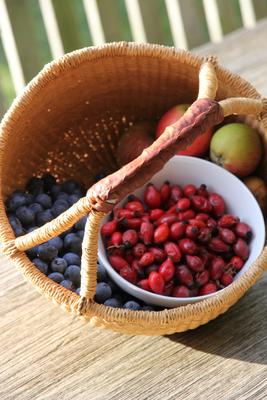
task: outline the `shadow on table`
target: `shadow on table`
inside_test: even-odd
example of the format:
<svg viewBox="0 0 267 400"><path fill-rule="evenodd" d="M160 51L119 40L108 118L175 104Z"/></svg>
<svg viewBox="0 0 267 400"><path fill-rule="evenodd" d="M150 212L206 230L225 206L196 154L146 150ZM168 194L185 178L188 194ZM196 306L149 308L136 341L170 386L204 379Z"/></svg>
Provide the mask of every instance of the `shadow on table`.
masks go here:
<svg viewBox="0 0 267 400"><path fill-rule="evenodd" d="M219 317L215 320L194 330L175 334L165 337L171 340L205 353L216 354L225 358L232 358L258 364L267 364L267 276L258 283L235 305L225 314Z"/></svg>

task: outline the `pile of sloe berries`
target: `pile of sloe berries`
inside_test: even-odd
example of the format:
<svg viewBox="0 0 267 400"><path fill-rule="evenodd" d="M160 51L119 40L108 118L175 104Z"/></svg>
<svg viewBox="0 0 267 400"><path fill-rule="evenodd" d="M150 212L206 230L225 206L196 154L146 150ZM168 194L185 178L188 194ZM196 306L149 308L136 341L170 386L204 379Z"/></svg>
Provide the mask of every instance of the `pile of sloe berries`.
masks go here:
<svg viewBox="0 0 267 400"><path fill-rule="evenodd" d="M85 190L83 186L75 180L67 180L61 184L56 181L55 177L49 174L45 174L41 177L34 177L29 180L26 185L25 190L15 190L9 197L6 202L6 210L10 224L16 237L21 236L34 230L55 218L65 211L85 195ZM80 282L81 248L85 225L87 217L83 217L69 230L43 244L38 245L26 251L28 257L38 269L56 283L78 294L80 293ZM97 284L95 298L95 302L112 307L121 307L136 310L153 310L154 308L149 305L144 304L129 295L123 291L109 278L103 265L98 262L97 277ZM97 182L103 175L95 177Z"/></svg>

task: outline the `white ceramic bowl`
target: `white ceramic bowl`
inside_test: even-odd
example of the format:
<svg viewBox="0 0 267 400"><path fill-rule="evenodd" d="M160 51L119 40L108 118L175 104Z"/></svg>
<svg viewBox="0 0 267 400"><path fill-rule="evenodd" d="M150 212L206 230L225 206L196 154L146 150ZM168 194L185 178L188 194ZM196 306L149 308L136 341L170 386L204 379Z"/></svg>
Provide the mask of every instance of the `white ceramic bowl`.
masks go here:
<svg viewBox="0 0 267 400"><path fill-rule="evenodd" d="M207 185L209 192L215 191L222 195L225 200L227 208L227 212L235 215L251 226L253 233L253 238L250 244L250 253L249 257L241 271L236 275L235 279L237 279L249 268L252 263L260 254L263 248L265 240L265 227L262 213L255 198L243 183L239 179L229 172L222 168L208 161L199 158L184 156L175 156L165 165L163 169L150 180L158 187L167 180L172 184L178 184L182 186L191 183L198 186L203 183ZM197 302L212 296L216 295L216 293L199 297L179 298L169 297L155 294L144 290L130 283L120 276L112 267L108 261L101 237L99 239L99 258L105 267L110 276L120 288L139 299L148 303L168 307L176 307L180 305ZM142 198L144 190L144 186L133 193ZM103 223L107 221L109 217L105 217ZM125 198L120 204L125 204Z"/></svg>

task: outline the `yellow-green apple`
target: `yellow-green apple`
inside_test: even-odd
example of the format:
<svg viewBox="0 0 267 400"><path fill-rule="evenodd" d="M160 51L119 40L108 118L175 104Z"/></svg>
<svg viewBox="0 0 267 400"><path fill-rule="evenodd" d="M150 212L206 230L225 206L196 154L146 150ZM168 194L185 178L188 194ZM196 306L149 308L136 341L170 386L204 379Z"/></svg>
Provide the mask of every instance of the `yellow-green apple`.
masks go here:
<svg viewBox="0 0 267 400"><path fill-rule="evenodd" d="M178 155L199 156L203 155L209 150L209 146L211 139L212 135L212 131L213 130L209 129L201 135L196 138L193 143L186 148L187 149L182 150L177 153ZM185 111L189 108L190 104L181 104L173 107L164 114L159 121L157 126L156 135L157 139L164 131L166 127L175 123L184 115Z"/></svg>
<svg viewBox="0 0 267 400"><path fill-rule="evenodd" d="M210 146L210 157L213 162L228 170L239 177L246 177L254 171L259 163L262 155L262 145L260 137L257 131L246 124L242 123L231 123L223 126L215 132L212 138Z"/></svg>

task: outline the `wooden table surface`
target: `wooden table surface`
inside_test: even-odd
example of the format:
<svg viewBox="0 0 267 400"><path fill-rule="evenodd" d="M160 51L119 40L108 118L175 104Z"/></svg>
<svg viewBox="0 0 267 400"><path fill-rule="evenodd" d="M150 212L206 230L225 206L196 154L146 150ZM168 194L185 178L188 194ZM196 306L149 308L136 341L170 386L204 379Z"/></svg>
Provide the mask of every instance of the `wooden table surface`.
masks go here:
<svg viewBox="0 0 267 400"><path fill-rule="evenodd" d="M12 263L1 256L0 303L0 400L50 399L101 400L145 399L162 400L197 399L210 400L267 399L267 275L251 289L243 299L224 315L206 325L195 330L166 337L127 336L90 327L79 320L65 313L37 293L34 288L25 282ZM251 81L263 95L267 96L267 21L262 21L255 30L236 32L219 45L207 45L195 51L202 54L218 54L221 63Z"/></svg>

